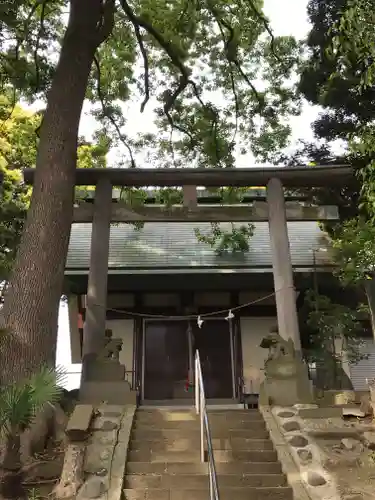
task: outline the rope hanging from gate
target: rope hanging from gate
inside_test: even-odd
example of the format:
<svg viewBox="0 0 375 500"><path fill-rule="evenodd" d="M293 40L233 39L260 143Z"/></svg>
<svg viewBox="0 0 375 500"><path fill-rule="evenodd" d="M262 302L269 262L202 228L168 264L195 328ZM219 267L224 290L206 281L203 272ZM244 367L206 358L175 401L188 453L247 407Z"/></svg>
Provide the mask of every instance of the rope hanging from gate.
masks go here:
<svg viewBox="0 0 375 500"><path fill-rule="evenodd" d="M234 312L242 309L262 302L274 296L278 293L290 289L296 290L294 286L290 286L288 287L284 287L264 296L249 302L237 306L224 308L219 310L198 314L175 315L151 314L107 307L100 304L92 304L96 307L106 307L107 311L115 312L119 314L123 314L127 316L136 317L144 319L157 319L180 320L186 320L191 319L197 321L198 326L203 324L204 318L226 314L225 320L235 319Z"/></svg>

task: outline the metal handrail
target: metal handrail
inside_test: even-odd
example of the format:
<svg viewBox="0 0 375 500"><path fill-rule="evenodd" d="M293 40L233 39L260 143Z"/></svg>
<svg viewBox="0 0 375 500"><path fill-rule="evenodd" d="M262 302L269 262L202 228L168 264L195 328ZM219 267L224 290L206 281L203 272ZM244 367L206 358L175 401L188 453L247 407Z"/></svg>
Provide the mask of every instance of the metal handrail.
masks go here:
<svg viewBox="0 0 375 500"><path fill-rule="evenodd" d="M200 444L201 462L205 463L205 451L204 442L206 438L207 447L208 465L210 491L210 500L219 500L219 495L215 462L213 450L211 434L207 412L203 378L199 352L198 349L195 354L195 399L196 413L200 415L200 432L201 446Z"/></svg>

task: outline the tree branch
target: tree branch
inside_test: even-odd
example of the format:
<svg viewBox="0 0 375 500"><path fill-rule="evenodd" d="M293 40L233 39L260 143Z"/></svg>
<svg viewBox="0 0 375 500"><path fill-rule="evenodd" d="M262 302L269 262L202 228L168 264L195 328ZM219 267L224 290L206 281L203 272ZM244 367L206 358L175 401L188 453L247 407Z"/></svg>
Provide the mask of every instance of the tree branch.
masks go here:
<svg viewBox="0 0 375 500"><path fill-rule="evenodd" d="M235 104L235 129L233 134L231 143L233 145L237 134L238 128L239 109L239 105L237 91L232 66L232 62L228 60L232 90L234 98ZM213 14L217 25L220 31L225 51L227 48L227 41L222 27L220 23L215 14ZM234 36L233 29L232 31L232 36Z"/></svg>
<svg viewBox="0 0 375 500"><path fill-rule="evenodd" d="M114 25L115 4L115 0L102 0L101 8L102 14L100 23L97 29L97 35L98 33L97 42L97 47L102 43L109 37L112 32Z"/></svg>
<svg viewBox="0 0 375 500"><path fill-rule="evenodd" d="M142 27L145 31L155 39L168 56L172 64L180 71L181 75L179 82L175 90L168 95L166 94L167 99L164 104L164 112L166 115L169 122L177 129L170 115L170 112L179 96L180 96L189 84L193 87L194 94L202 106L205 107L197 87L194 81L190 79L191 73L191 69L185 66L177 54L172 44L164 38L162 34L157 31L148 21L138 16L134 13L127 0L120 0L123 9L128 18L134 26Z"/></svg>
<svg viewBox="0 0 375 500"><path fill-rule="evenodd" d="M275 37L273 32L267 19L262 12L260 12L253 2L253 0L247 0L247 2L253 12L262 23L265 29L269 35L271 39L271 50L275 58L280 62L282 62L282 61L277 54L275 50Z"/></svg>
<svg viewBox="0 0 375 500"><path fill-rule="evenodd" d="M130 22L132 23L142 56L144 64L144 86L145 96L140 109L141 113L143 113L146 106L150 98L149 74L149 64L148 55L140 32L140 28L138 24L133 20L135 19L130 18Z"/></svg>
<svg viewBox="0 0 375 500"><path fill-rule="evenodd" d="M124 137L116 121L110 113L108 113L104 97L102 93L101 86L101 76L100 63L98 57L94 55L94 62L97 72L97 92L99 100L100 100L104 116L109 120L115 129L121 142L125 146L128 151L131 163L131 168L136 168L136 164L134 158L131 148Z"/></svg>
<svg viewBox="0 0 375 500"><path fill-rule="evenodd" d="M39 88L39 84L40 76L39 71L38 54L39 48L41 36L42 36L45 30L44 29L44 23L46 11L46 5L48 1L49 0L44 0L42 4L42 8L40 18L40 24L39 28L35 45L34 53L34 57L36 76L36 87Z"/></svg>
<svg viewBox="0 0 375 500"><path fill-rule="evenodd" d="M257 90L244 71L241 66L238 60L236 40L235 39L235 32L232 26L225 20L219 17L217 11L213 8L211 12L214 17L216 22L218 25L221 32L225 49L226 56L229 63L233 63L236 67L242 77L251 89L260 105L262 101L259 94ZM222 29L222 25L226 28L229 33L229 39L227 40Z"/></svg>
<svg viewBox="0 0 375 500"><path fill-rule="evenodd" d="M170 112L178 96L185 90L189 83L192 84L196 95L199 95L194 83L189 80L191 70L183 64L176 53L172 44L168 41L147 21L138 16L134 13L127 0L120 0L123 10L133 25L139 28L141 27L155 39L168 55L173 65L180 71L181 75L179 83L174 92L169 93L164 104L164 111L170 124L174 126L174 122L170 115Z"/></svg>

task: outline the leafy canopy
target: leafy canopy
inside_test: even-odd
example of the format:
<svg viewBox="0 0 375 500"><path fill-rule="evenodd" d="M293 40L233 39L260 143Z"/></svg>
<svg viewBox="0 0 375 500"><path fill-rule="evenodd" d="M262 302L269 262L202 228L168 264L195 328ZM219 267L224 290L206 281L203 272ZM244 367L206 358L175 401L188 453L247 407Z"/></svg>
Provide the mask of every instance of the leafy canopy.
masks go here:
<svg viewBox="0 0 375 500"><path fill-rule="evenodd" d="M374 146L375 88L372 82L375 31L374 18L373 2L365 0L333 0L329 2L322 0L310 0L308 10L312 27L307 40L309 56L303 67L299 88L305 97L312 103L323 107L323 111L314 124L315 137L320 143L315 146L307 146L300 154L307 153L310 159L321 158L330 163L349 163L357 168L357 183L343 189L329 188L314 190L312 194L315 201L334 202L339 205L342 224L330 231L335 249L335 256L341 280L345 284L357 284L365 279L372 267L371 249L373 237L373 233L370 222L375 214L374 168L375 154ZM332 147L336 139L342 140L345 151L340 157L332 153Z"/></svg>
<svg viewBox="0 0 375 500"><path fill-rule="evenodd" d="M374 4L372 0L347 0L340 13L340 17L333 27L332 51L339 60L342 67L350 67L354 58L361 67L362 71L358 76L363 89L372 87L374 83L375 73L375 63L374 58L375 54L374 39L375 30L374 29L375 16L374 9Z"/></svg>
<svg viewBox="0 0 375 500"><path fill-rule="evenodd" d="M373 120L375 110L375 90L373 86L364 84L368 79L369 62L373 48L367 45L363 37L365 30L369 37L373 37L374 31L372 19L373 13L373 8L364 17L363 8L364 0L333 0L329 2L322 0L310 0L308 7L308 13L312 28L307 39L308 57L303 67L299 87L303 95L312 103L323 107L323 111L313 125L316 138L332 141L340 138L346 142L354 134L358 134L359 128ZM350 19L356 20L356 23L349 22ZM364 18L361 23L358 18Z"/></svg>
<svg viewBox="0 0 375 500"><path fill-rule="evenodd" d="M359 361L364 357L360 349L362 343L361 338L364 328L361 322L363 315L362 311L353 309L342 304L335 303L328 297L311 290L306 297L306 301L310 309L307 320L307 326L309 330L309 338L310 344L308 352L309 359L312 361L326 363L330 361L337 362L341 362L343 353L351 363L355 363ZM343 339L342 351L337 352L334 345L335 339Z"/></svg>
<svg viewBox="0 0 375 500"><path fill-rule="evenodd" d="M347 221L336 229L335 236L333 240L334 258L337 265L337 273L344 285L363 285L366 280L373 279L375 271L375 248L374 244L375 238L375 228L372 222L362 218L358 218Z"/></svg>
<svg viewBox="0 0 375 500"><path fill-rule="evenodd" d="M0 169L4 177L1 189L0 210L0 281L7 279L15 257L15 253L19 242L30 195L29 191L21 184L22 178L20 167L33 167L35 163L37 144L35 130L40 122L40 116L24 111L19 105L13 106L9 96L0 93Z"/></svg>
<svg viewBox="0 0 375 500"><path fill-rule="evenodd" d="M129 154L127 165L136 166L132 148L140 152L152 145L152 156L157 167L173 166L177 164L222 167L234 165L234 148L254 152L260 159L269 160L275 151L286 145L290 130L287 117L300 111L290 79L299 59L299 46L292 37L274 37L262 11L263 3L258 0L137 0L133 2L121 0L115 2L113 34L98 48L86 96L94 106L94 114L104 128L110 129L116 140L125 145ZM57 0L33 3L17 0L1 9L0 47L3 53L0 60L4 86L15 88L31 100L45 95L50 83L64 26L64 2ZM138 101L142 112L151 100L156 106L155 133L145 133L136 139L127 137L122 129L128 120L122 104ZM111 8L108 1L102 8Z"/></svg>
<svg viewBox="0 0 375 500"><path fill-rule="evenodd" d="M299 55L298 45L292 37L266 38L269 23L262 12L262 2L252 0L222 1L153 0L130 2L122 0L117 7L113 34L98 51L87 96L93 104L100 103L95 116L105 125L112 128L127 123L118 102L139 101L141 112L149 105L155 105L155 133L144 133L135 139L120 133L120 139L131 150L140 153L148 152L149 161L158 167L193 165L207 167L233 167L235 150L252 151L259 157L267 161L278 148L286 145L291 128L285 118L298 112L298 103L288 79L295 68ZM128 164L136 166L134 155L129 152Z"/></svg>
<svg viewBox="0 0 375 500"><path fill-rule="evenodd" d="M365 0L309 0L308 13L312 27L307 40L308 57L302 66L299 89L304 97L311 103L322 107L322 111L313 125L315 144L306 144L291 158L294 163L301 163L301 157L308 161L333 164L350 164L357 169L356 182L344 188L322 188L304 191L312 200L321 203L334 203L339 206L341 222L335 225L325 223L324 227L330 234L334 251L333 255L339 280L346 287L365 288L370 312L374 310L371 282L368 278L372 275L375 255L372 249L374 238L372 223L375 205L374 186L374 145L375 88L371 83L371 68L373 64L374 34L373 2ZM357 312L349 310L345 311L328 302L319 306L314 322L324 330L324 324L318 325L320 316L323 309L322 322L326 321L324 316L332 310L332 326L337 315L337 324ZM342 147L342 152L337 155L337 139Z"/></svg>
<svg viewBox="0 0 375 500"><path fill-rule="evenodd" d="M20 239L27 210L30 200L30 190L22 184L22 168L34 168L36 161L38 142L36 131L40 125L41 119L41 114L27 111L19 104L13 103L13 96L9 93L0 94L0 169L4 177L1 189L0 208L0 281L6 280L11 270ZM95 144L81 140L78 149L78 168L106 167L106 157L109 147L109 139L102 133L98 133L95 138Z"/></svg>
<svg viewBox="0 0 375 500"><path fill-rule="evenodd" d="M290 132L288 117L299 113L299 101L292 81L300 56L300 45L291 37L274 37L262 9L264 3L260 0L119 0L115 4L112 35L97 49L86 96L92 107L92 113L98 121L99 135L111 139L107 146L126 152L126 157L119 153L115 163L121 166L140 167L138 158L144 159L157 168L192 166L221 168L235 166L237 155L252 153L259 160L271 162L278 151L287 145ZM30 4L25 1L17 0L10 5L1 8L0 45L3 54L0 60L0 71L4 74L3 85L30 100L44 97L50 85L64 28L65 3L60 0L50 0ZM131 133L131 118L126 113L132 103L138 103L141 113L149 106L155 109L153 126L136 137ZM249 226L241 226L232 239L223 233L216 248L246 249L253 229ZM209 243L217 240L220 227L214 224L211 236L201 235L201 240ZM105 2L102 7L111 15L112 2Z"/></svg>

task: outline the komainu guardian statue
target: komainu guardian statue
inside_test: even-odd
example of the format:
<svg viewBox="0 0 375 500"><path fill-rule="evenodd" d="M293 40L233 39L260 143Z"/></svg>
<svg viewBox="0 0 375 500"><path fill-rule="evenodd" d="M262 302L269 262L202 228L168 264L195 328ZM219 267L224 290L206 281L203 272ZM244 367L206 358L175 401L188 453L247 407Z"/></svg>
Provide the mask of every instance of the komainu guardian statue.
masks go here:
<svg viewBox="0 0 375 500"><path fill-rule="evenodd" d="M131 389L129 382L126 379L126 369L125 365L121 363L120 355L124 341L120 338L112 338L112 330L106 330L103 339L102 349L87 363L85 376L81 383L79 398L79 403L91 404L96 405L105 402L112 405L136 404L137 397L137 393Z"/></svg>
<svg viewBox="0 0 375 500"><path fill-rule="evenodd" d="M271 404L274 405L287 406L299 403L310 403L312 400L312 388L309 380L307 367L300 356L296 353L293 341L290 337L288 340L281 337L276 327L261 341L260 347L268 350L268 356L265 362L264 369L265 379L261 386L259 400L260 404L267 405Z"/></svg>
<svg viewBox="0 0 375 500"><path fill-rule="evenodd" d="M277 331L273 331L265 337L264 337L260 345L261 348L269 349L268 356L266 360L264 369L266 377L276 377L287 378L296 374L296 354L293 341L290 339L286 340L281 337Z"/></svg>
<svg viewBox="0 0 375 500"><path fill-rule="evenodd" d="M263 338L260 347L263 348L268 348L269 350L268 360L272 360L279 359L287 357L291 359L295 358L295 353L294 344L292 339L285 340L276 332L271 332L270 334Z"/></svg>
<svg viewBox="0 0 375 500"><path fill-rule="evenodd" d="M112 330L106 330L105 335L105 341L104 346L99 355L98 354L98 359L102 361L107 360L113 360L119 363L120 352L121 352L123 343L122 339L116 338L112 338Z"/></svg>

